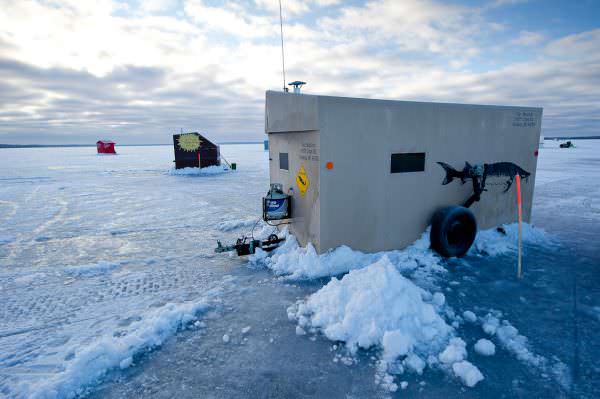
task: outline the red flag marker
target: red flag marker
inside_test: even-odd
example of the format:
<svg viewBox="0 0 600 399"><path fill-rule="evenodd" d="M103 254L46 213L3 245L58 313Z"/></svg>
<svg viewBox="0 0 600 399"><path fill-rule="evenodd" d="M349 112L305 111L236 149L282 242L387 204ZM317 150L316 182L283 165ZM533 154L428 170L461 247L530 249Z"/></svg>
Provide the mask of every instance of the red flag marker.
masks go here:
<svg viewBox="0 0 600 399"><path fill-rule="evenodd" d="M516 178L517 197L518 213L518 278L521 279L522 263L522 209L521 186L521 178L517 173Z"/></svg>

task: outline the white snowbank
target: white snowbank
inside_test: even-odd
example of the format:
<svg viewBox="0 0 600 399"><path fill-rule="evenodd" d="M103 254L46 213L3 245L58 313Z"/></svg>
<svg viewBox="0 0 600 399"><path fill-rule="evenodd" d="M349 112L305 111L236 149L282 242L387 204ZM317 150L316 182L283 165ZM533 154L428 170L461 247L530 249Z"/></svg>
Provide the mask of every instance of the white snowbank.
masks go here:
<svg viewBox="0 0 600 399"><path fill-rule="evenodd" d="M230 170L229 168L223 165L219 166L214 165L202 168L195 168L191 167L179 169L171 169L169 172L170 175L181 176L194 176L211 175L215 175L229 172Z"/></svg>
<svg viewBox="0 0 600 399"><path fill-rule="evenodd" d="M90 264L77 266L72 266L66 267L62 270L67 274L73 276L80 276L91 277L100 275L107 274L120 267L122 265L118 262L113 262L101 261L94 264Z"/></svg>
<svg viewBox="0 0 600 399"><path fill-rule="evenodd" d="M495 354L495 345L490 341L486 339L480 339L475 343L474 348L475 352L483 356L491 356Z"/></svg>
<svg viewBox="0 0 600 399"><path fill-rule="evenodd" d="M501 226L505 230L505 234L493 229L478 231L475 241L469 252L472 255L484 255L495 256L506 253L517 251L518 229L518 224L514 223ZM547 246L557 244L556 239L542 229L523 222L522 229L522 239L524 244Z"/></svg>
<svg viewBox="0 0 600 399"><path fill-rule="evenodd" d="M263 253L249 259L253 263L261 263L273 271L276 275L295 280L312 279L330 276L336 276L354 270L363 268L375 262L385 256L404 274L410 274L410 278L421 283L431 281L434 276L447 271L444 265L444 260L430 249L429 229L427 229L420 238L410 246L404 249L370 254L354 250L346 246L341 246L319 255L310 243L305 247L300 247L294 236L288 234L286 241L270 255ZM492 229L479 232L470 252L473 255L486 255L495 256L516 250L517 224L503 226L506 231L506 235ZM554 243L553 238L542 230L527 224L523 224L523 242L527 244L550 245Z"/></svg>
<svg viewBox="0 0 600 399"><path fill-rule="evenodd" d="M82 349L75 350L74 358L65 364L65 369L48 377L43 384L31 386L22 386L24 397L51 399L56 398L70 398L86 393L86 387L100 379L111 369L126 368L132 364L135 356L161 345L165 340L190 323L196 320L198 314L208 308L204 300L192 303L174 304L168 304L154 310L146 315L139 321L132 323L126 334L118 336L111 334L106 334Z"/></svg>
<svg viewBox="0 0 600 399"><path fill-rule="evenodd" d="M452 367L455 375L461 379L466 386L471 387L475 386L479 382L484 379L484 378L479 369L469 362L467 361L462 361L453 364Z"/></svg>
<svg viewBox="0 0 600 399"><path fill-rule="evenodd" d="M416 279L429 279L433 274L447 272L441 264L442 259L429 249L429 233L428 231L412 245L403 250L376 253L370 254L353 250L346 246L341 246L320 255L317 254L315 249L310 243L305 247L300 247L294 236L287 235L286 241L269 256L263 254L259 257L250 258L251 262L261 262L277 275L296 280L309 279L340 275L349 271L363 268L375 262L385 256L401 271L409 273L413 272Z"/></svg>

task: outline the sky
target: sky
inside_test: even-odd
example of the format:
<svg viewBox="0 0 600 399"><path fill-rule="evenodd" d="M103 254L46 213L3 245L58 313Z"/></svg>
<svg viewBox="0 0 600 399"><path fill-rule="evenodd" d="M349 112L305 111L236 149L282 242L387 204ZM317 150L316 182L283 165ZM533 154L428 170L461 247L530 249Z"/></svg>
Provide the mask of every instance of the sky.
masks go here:
<svg viewBox="0 0 600 399"><path fill-rule="evenodd" d="M172 134L182 131L201 131L216 142L264 140L264 99L266 90L282 90L283 84L278 0L126 0L0 0L0 144L93 144L99 138L108 138L123 144L170 143ZM534 106L544 107L542 128L544 136L571 136L600 135L600 0L555 1L551 0L369 0L282 0L287 81L304 80L306 93L404 100Z"/></svg>

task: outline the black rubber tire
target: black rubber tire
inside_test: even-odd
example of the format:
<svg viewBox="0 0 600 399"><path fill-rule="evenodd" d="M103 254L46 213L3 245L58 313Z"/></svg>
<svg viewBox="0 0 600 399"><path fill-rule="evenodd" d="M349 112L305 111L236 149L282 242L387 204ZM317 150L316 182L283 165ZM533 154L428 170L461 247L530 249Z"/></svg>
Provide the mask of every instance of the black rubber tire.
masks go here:
<svg viewBox="0 0 600 399"><path fill-rule="evenodd" d="M431 225L430 238L431 248L444 257L462 257L467 253L474 241L477 231L477 224L473 213L467 208L460 206L451 206L439 210L433 215Z"/></svg>
<svg viewBox="0 0 600 399"><path fill-rule="evenodd" d="M273 242L275 242L278 238L279 237L275 234L272 234L268 236L268 241Z"/></svg>

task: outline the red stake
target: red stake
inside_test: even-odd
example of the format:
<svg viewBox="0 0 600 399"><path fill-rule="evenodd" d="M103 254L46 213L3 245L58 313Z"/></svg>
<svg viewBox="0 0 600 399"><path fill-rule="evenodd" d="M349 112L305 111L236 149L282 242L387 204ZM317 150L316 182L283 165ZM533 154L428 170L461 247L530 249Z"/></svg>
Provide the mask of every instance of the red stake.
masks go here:
<svg viewBox="0 0 600 399"><path fill-rule="evenodd" d="M522 263L522 208L521 185L521 178L517 173L516 178L517 197L518 213L518 278L521 279Z"/></svg>

